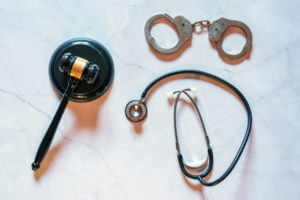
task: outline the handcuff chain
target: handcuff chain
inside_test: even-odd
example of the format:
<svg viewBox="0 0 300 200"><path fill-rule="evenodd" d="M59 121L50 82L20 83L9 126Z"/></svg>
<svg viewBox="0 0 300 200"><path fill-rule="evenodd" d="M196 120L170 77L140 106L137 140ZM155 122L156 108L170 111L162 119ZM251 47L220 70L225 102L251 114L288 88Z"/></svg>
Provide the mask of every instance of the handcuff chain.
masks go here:
<svg viewBox="0 0 300 200"><path fill-rule="evenodd" d="M202 21L197 21L192 24L192 28L193 27L199 26L204 28L208 28L211 24L209 20L200 20Z"/></svg>

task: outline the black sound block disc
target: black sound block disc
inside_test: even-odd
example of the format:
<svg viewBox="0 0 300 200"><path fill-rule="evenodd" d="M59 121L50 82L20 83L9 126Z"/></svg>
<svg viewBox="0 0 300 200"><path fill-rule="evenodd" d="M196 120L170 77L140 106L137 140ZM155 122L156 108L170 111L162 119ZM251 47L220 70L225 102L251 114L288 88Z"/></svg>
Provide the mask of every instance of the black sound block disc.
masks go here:
<svg viewBox="0 0 300 200"><path fill-rule="evenodd" d="M69 100L79 102L85 102L93 100L103 95L107 91L111 84L113 79L114 73L114 68L112 59L109 53L103 45L96 41L91 39L85 38L76 38L67 41L60 45L55 51L51 58L49 66L49 72L51 81L56 91L61 95L63 95L67 86L68 82L70 78L67 74L60 71L58 67L59 62L62 56L66 53L70 53L88 60L92 63L97 64L100 69L98 76L94 83L90 85L82 81L78 84Z"/></svg>

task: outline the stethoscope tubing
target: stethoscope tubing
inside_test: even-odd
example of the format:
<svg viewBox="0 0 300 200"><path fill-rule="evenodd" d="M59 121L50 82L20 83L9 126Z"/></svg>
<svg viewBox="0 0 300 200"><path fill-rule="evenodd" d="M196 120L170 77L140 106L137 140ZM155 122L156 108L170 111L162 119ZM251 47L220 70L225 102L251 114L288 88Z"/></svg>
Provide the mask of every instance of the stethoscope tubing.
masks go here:
<svg viewBox="0 0 300 200"><path fill-rule="evenodd" d="M247 124L246 131L241 144L233 160L230 165L226 170L220 177L213 181L208 182L204 180L204 177L208 175L206 174L194 175L189 173L185 168L183 161L182 155L178 153L178 161L182 171L186 176L191 178L193 179L197 179L201 182L200 183L206 186L213 186L221 182L232 172L244 150L248 140L251 132L252 122L252 112L249 104L244 95L234 86L230 83L221 78L209 73L198 70L194 70L189 69L185 70L181 70L170 72L159 77L154 80L146 87L141 96L141 100L145 101L147 95L150 89L157 83L163 79L164 79L171 76L182 74L194 74L203 75L210 78L215 80L227 86L228 87L238 96L245 107L247 113L247 117L248 121ZM213 164L213 155L212 150L209 146L208 151L208 152L210 156L212 163L210 164Z"/></svg>

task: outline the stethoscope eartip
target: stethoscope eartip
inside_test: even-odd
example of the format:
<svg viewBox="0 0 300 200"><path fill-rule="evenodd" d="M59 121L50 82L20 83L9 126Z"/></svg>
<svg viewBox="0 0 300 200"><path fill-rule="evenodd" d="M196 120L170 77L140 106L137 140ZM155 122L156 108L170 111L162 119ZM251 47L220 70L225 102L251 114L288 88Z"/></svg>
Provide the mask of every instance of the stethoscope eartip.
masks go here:
<svg viewBox="0 0 300 200"><path fill-rule="evenodd" d="M128 119L129 120L133 122L137 122L141 121L146 117L147 113L147 108L145 104L145 103L140 100L131 100L126 106L125 110L125 114Z"/></svg>

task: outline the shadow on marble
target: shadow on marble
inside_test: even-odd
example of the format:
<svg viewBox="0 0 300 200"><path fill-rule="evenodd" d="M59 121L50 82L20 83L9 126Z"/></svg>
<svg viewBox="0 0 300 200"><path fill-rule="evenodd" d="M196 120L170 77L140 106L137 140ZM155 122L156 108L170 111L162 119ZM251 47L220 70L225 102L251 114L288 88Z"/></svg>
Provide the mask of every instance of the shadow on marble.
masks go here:
<svg viewBox="0 0 300 200"><path fill-rule="evenodd" d="M103 103L105 102L109 95L113 86L114 80L111 85L104 95L97 99L90 102L82 103L72 102L70 101L67 107L74 114L75 118L74 127L66 133L61 133L64 139L60 141L55 145L52 146L46 155L41 165L40 169L34 172L34 177L36 181L39 181L43 175L47 173L47 172L51 167L55 160L57 156L67 143L68 140L72 140L69 138L74 138L81 131L76 131L79 130L88 129L90 133L96 133L97 127L99 126L99 112ZM54 88L52 88L58 98L61 99L61 96L56 92ZM59 127L56 134L60 133Z"/></svg>
<svg viewBox="0 0 300 200"><path fill-rule="evenodd" d="M146 115L145 119L139 122L131 122L133 127L136 134L142 134L143 130L143 126L142 125L145 120L146 120L147 116Z"/></svg>
<svg viewBox="0 0 300 200"><path fill-rule="evenodd" d="M205 197L203 191L204 187L207 187L200 183L193 184L181 171L181 174L185 182L188 186L191 189L195 191L198 191L201 196L201 199L205 199ZM214 170L214 169L213 167L211 171L208 175L206 179L209 179L211 176Z"/></svg>
<svg viewBox="0 0 300 200"><path fill-rule="evenodd" d="M39 170L34 171L34 178L38 183L42 177L51 167L52 163L54 163L54 161L56 157L64 146L65 146L66 142L65 140L61 140L60 142L51 148L50 146L50 149L46 155L43 161Z"/></svg>
<svg viewBox="0 0 300 200"><path fill-rule="evenodd" d="M245 161L241 167L243 167L242 172L242 177L240 177L240 184L238 184L235 186L239 189L236 190L238 191L235 195L235 199L240 199L244 197L247 192L249 187L247 179L249 179L250 176L246 176L247 173L253 169L253 165L252 167L253 162L251 162L251 155L253 152L254 131L255 130L254 127L255 127L253 123L252 127L248 141L248 142L242 155L240 155L245 157Z"/></svg>

